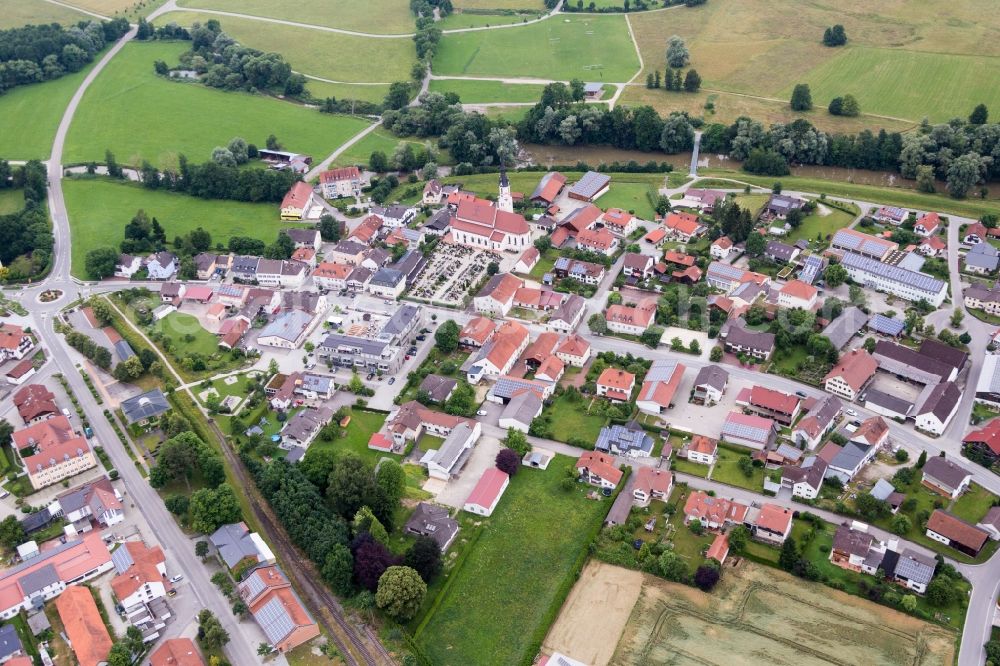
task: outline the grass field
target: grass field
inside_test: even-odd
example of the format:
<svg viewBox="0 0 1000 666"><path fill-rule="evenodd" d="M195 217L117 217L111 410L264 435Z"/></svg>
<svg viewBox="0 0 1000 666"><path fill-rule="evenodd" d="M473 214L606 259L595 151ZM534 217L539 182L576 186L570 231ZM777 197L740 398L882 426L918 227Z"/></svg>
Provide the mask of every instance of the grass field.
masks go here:
<svg viewBox="0 0 1000 666"><path fill-rule="evenodd" d="M536 18L538 14L514 14L510 15L498 14L476 14L455 12L443 18L436 26L443 30L449 30L488 26L505 25L524 22Z"/></svg>
<svg viewBox="0 0 1000 666"><path fill-rule="evenodd" d="M900 0L880 6L877 16L863 0L849 0L833 5L782 0L762 3L751 0L734 0L726 3L708 3L691 10L637 13L629 16L648 71L664 68L663 44L667 35L678 34L687 40L693 65L701 75L706 89L746 93L785 100L793 85L801 81L812 84L814 101L824 107L831 97L852 92L859 98L863 112L895 116L918 122L925 114L936 122L967 115L974 104L998 99L987 57L1000 54L1000 43L995 37L1000 25L1000 17L988 0L961 0L943 5L917 0ZM833 49L821 46L823 28L838 23L843 24L850 40L847 49ZM933 88L935 95L920 95Z"/></svg>
<svg viewBox="0 0 1000 666"><path fill-rule="evenodd" d="M623 82L629 80L640 67L623 16L574 16L566 19L549 20L519 28L444 35L433 63L435 74L463 76L534 77L565 80L577 78L589 81Z"/></svg>
<svg viewBox="0 0 1000 666"><path fill-rule="evenodd" d="M361 140L339 155L335 161L335 165L353 165L358 164L367 165L371 154L376 151L381 151L391 158L398 144L404 142L419 144L423 143L416 140L397 137L387 130L380 127L367 135ZM437 151L437 146L431 143L432 147Z"/></svg>
<svg viewBox="0 0 1000 666"><path fill-rule="evenodd" d="M739 458L744 457L749 457L749 452L744 453L732 448L718 446L718 458L712 472L712 480L755 491L762 491L763 485L764 471L762 467L753 467L751 476L747 477L739 467Z"/></svg>
<svg viewBox="0 0 1000 666"><path fill-rule="evenodd" d="M608 193L604 195L597 201L597 205L603 209L618 208L631 212L641 219L649 221L654 220L655 212L649 198L650 193L655 194L655 189L648 183L622 182L614 184Z"/></svg>
<svg viewBox="0 0 1000 666"><path fill-rule="evenodd" d="M67 75L53 81L17 87L0 96L0 156L7 159L46 159L50 154L54 137L61 118L71 98L93 65L91 64L79 72Z"/></svg>
<svg viewBox="0 0 1000 666"><path fill-rule="evenodd" d="M0 0L0 29L19 27L29 24L59 23L67 25L92 18L85 14L63 6L41 0Z"/></svg>
<svg viewBox="0 0 1000 666"><path fill-rule="evenodd" d="M158 24L173 22L186 26L198 21L203 23L212 18L220 20L224 31L242 44L267 52L279 52L295 71L338 81L390 83L399 80L408 81L411 67L416 58L415 46L411 38L379 39L333 33L247 19L189 12L171 12L156 20Z"/></svg>
<svg viewBox="0 0 1000 666"><path fill-rule="evenodd" d="M318 99L325 99L331 97L338 99L352 99L377 103L382 103L389 89L389 85L369 85L342 83L332 83L307 78L306 90L314 97Z"/></svg>
<svg viewBox="0 0 1000 666"><path fill-rule="evenodd" d="M185 234L200 226L212 233L213 241L227 243L231 236L250 236L270 243L276 238L279 230L288 225L281 222L273 205L202 199L174 193L146 190L136 186L104 180L81 180L65 180L63 186L72 229L72 274L85 279L84 261L88 251L103 245L118 246L123 237L124 227L139 209L144 209L151 217L155 216L165 229L169 239Z"/></svg>
<svg viewBox="0 0 1000 666"><path fill-rule="evenodd" d="M70 0L64 4L84 9L107 16L112 16L118 13L131 11L139 7L141 3L137 0Z"/></svg>
<svg viewBox="0 0 1000 666"><path fill-rule="evenodd" d="M0 215L4 215L16 212L22 209L25 203L23 193L23 189L5 188L0 190Z"/></svg>
<svg viewBox="0 0 1000 666"><path fill-rule="evenodd" d="M177 3L183 7L218 10L319 25L376 34L405 34L414 32L414 18L410 12L407 0L365 0L362 12L354 0L245 0L181 0ZM228 33L227 24L230 18L218 16Z"/></svg>
<svg viewBox="0 0 1000 666"><path fill-rule="evenodd" d="M542 413L552 415L552 439L563 442L567 442L571 439L581 439L592 446L596 440L607 421L607 417L597 414L591 414L586 411L590 399L582 399L577 402L571 402L564 394L554 400L551 406Z"/></svg>
<svg viewBox="0 0 1000 666"><path fill-rule="evenodd" d="M531 84L511 85L489 81L442 80L431 80L429 90L433 92L457 93L464 104L475 104L499 102L527 102L536 103L540 98L544 86Z"/></svg>
<svg viewBox="0 0 1000 666"><path fill-rule="evenodd" d="M973 524L979 523L996 501L997 497L981 486L973 483L966 492L955 501L950 510L955 515Z"/></svg>
<svg viewBox="0 0 1000 666"><path fill-rule="evenodd" d="M471 9L481 10L502 9L545 11L544 3L540 0L454 0L453 4L456 10Z"/></svg>
<svg viewBox="0 0 1000 666"><path fill-rule="evenodd" d="M846 227L854 220L855 216L843 211L831 208L829 215L822 215L815 213L807 216L798 227L790 231L786 237L787 242L802 239L810 241L816 240L817 234L824 236L831 235L840 229Z"/></svg>
<svg viewBox="0 0 1000 666"><path fill-rule="evenodd" d="M187 353L196 353L206 356L210 356L218 351L218 338L203 328L196 317L185 313L173 312L153 324L152 329L163 334L172 341L175 349L183 349Z"/></svg>
<svg viewBox="0 0 1000 666"><path fill-rule="evenodd" d="M610 507L610 500L593 501L584 498L591 488L579 485L569 492L562 491L558 485L575 462L571 457L557 456L545 471L524 469L514 476L492 517L484 520L483 531L461 568L453 573L440 604L419 631L415 639L432 663L442 665L484 663L504 664L529 663L535 654L526 654L536 631L545 631L546 616L559 591L563 578L586 547L586 535L601 522Z"/></svg>
<svg viewBox="0 0 1000 666"><path fill-rule="evenodd" d="M64 163L103 160L106 149L112 149L120 163L138 164L143 158L162 166L176 163L177 155L183 153L193 162L208 161L213 147L225 144L236 135L262 146L268 135L275 134L288 150L311 154L320 160L367 125L367 121L358 118L320 114L314 110L267 97L214 90L199 84L172 82L155 76L151 64L158 59L173 63L187 46L179 43L130 43L106 68L84 96L68 135Z"/></svg>
<svg viewBox="0 0 1000 666"><path fill-rule="evenodd" d="M611 663L625 665L657 663L723 665L836 663L887 666L905 663L932 666L951 664L955 649L955 633L859 598L812 583L808 583L771 568L745 562L734 568L727 565L721 582L710 595L686 586L647 576L621 637L598 633L588 640L618 642Z"/></svg>
<svg viewBox="0 0 1000 666"><path fill-rule="evenodd" d="M373 464L386 455L386 454L369 449L367 445L371 436L381 428L386 418L387 414L357 409L350 409L351 419L344 437L331 442L327 442L317 439L312 443L307 451L306 458L310 451L330 449L341 454L351 453ZM400 456L389 456L398 460Z"/></svg>

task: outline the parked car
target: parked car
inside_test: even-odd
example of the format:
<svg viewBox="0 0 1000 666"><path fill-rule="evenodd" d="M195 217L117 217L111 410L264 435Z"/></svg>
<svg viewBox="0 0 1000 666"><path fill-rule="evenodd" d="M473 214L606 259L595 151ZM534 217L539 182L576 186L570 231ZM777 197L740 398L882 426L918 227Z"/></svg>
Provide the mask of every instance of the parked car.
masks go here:
<svg viewBox="0 0 1000 666"><path fill-rule="evenodd" d="M858 413L853 409L848 408L845 411L846 414L852 417L857 417Z"/></svg>
<svg viewBox="0 0 1000 666"><path fill-rule="evenodd" d="M487 415L487 411L485 410L479 410L476 412L478 416L485 416Z"/></svg>
<svg viewBox="0 0 1000 666"><path fill-rule="evenodd" d="M391 377L388 382L389 385L391 385L395 383L396 379L395 377Z"/></svg>
<svg viewBox="0 0 1000 666"><path fill-rule="evenodd" d="M183 574L178 574L174 576L170 579L171 584L172 583L176 583L180 581L184 578Z"/></svg>
<svg viewBox="0 0 1000 666"><path fill-rule="evenodd" d="M808 397L806 393L800 390L795 392L795 395L803 399Z"/></svg>

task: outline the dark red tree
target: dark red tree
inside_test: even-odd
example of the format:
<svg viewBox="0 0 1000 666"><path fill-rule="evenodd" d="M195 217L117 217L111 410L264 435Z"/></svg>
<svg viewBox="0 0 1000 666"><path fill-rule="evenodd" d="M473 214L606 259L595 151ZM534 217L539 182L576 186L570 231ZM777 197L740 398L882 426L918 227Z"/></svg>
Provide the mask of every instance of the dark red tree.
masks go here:
<svg viewBox="0 0 1000 666"><path fill-rule="evenodd" d="M366 532L361 534L352 542L351 547L354 557L354 577L357 584L366 589L376 591L379 579L387 568L398 563L396 557L390 552L386 546L372 538L370 534Z"/></svg>
<svg viewBox="0 0 1000 666"><path fill-rule="evenodd" d="M720 572L717 567L708 565L702 565L697 568L694 578L694 581L697 587L706 592L711 591L718 582L720 578Z"/></svg>
<svg viewBox="0 0 1000 666"><path fill-rule="evenodd" d="M520 465L520 457L517 452L509 448L503 448L497 455L495 461L496 467L510 476L514 476L518 470Z"/></svg>

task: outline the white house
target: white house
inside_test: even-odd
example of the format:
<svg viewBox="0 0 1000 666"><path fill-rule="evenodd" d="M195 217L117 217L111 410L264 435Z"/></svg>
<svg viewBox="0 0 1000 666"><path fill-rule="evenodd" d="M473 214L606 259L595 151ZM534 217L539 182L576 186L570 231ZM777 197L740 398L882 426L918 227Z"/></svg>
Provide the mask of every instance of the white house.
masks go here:
<svg viewBox="0 0 1000 666"><path fill-rule="evenodd" d="M710 255L712 259L723 261L727 259L734 250L734 243L726 236L721 236L712 243L710 247Z"/></svg>
<svg viewBox="0 0 1000 666"><path fill-rule="evenodd" d="M963 394L955 382L948 381L937 384L926 394L926 399L917 409L915 416L915 428L934 435L942 435L956 412Z"/></svg>
<svg viewBox="0 0 1000 666"><path fill-rule="evenodd" d="M324 197L330 199L348 197L357 197L361 195L362 183L361 173L357 166L351 166L325 171L320 174L320 183L322 187Z"/></svg>
<svg viewBox="0 0 1000 666"><path fill-rule="evenodd" d="M149 280L167 280L172 278L176 273L178 269L178 261L176 256L169 252L164 251L153 254L148 257L145 264L147 269Z"/></svg>
<svg viewBox="0 0 1000 666"><path fill-rule="evenodd" d="M472 449L481 435L481 424L477 422L471 422L463 421L454 427L442 443L438 449L431 449L426 452L420 461L426 468L430 477L442 480L450 480L460 470L460 461L464 461L465 452Z"/></svg>
<svg viewBox="0 0 1000 666"><path fill-rule="evenodd" d="M117 263L114 274L117 277L130 278L142 268L142 259L136 256L121 254Z"/></svg>
<svg viewBox="0 0 1000 666"><path fill-rule="evenodd" d="M928 458L922 470L922 484L930 489L951 499L955 499L970 486L972 476L971 472L947 458L937 456Z"/></svg>
<svg viewBox="0 0 1000 666"><path fill-rule="evenodd" d="M711 466L716 462L717 456L717 441L708 437L700 435L695 435L690 443L687 447L687 457L688 461Z"/></svg>

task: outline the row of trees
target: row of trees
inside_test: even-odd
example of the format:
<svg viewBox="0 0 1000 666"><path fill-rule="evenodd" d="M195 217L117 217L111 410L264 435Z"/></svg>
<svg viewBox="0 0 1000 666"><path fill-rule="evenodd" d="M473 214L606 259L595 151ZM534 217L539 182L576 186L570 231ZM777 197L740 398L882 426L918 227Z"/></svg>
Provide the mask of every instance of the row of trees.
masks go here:
<svg viewBox="0 0 1000 666"><path fill-rule="evenodd" d="M55 23L24 26L0 31L0 94L17 86L51 80L82 69L100 51L109 43L115 41L128 31L130 25L123 17L107 21L83 21L67 28Z"/></svg>
<svg viewBox="0 0 1000 666"><path fill-rule="evenodd" d="M22 280L34 277L45 271L49 265L54 242L45 206L47 195L47 176L45 167L41 162L33 160L18 168L11 167L7 161L0 161L0 189L15 187L23 188L24 206L20 211L0 216L0 260L4 266L0 270L0 279L11 280Z"/></svg>

